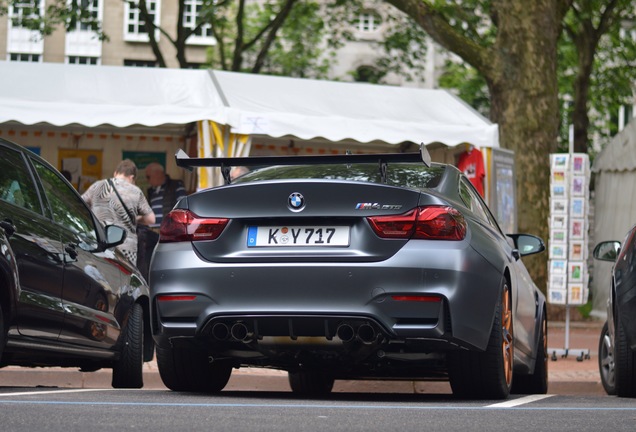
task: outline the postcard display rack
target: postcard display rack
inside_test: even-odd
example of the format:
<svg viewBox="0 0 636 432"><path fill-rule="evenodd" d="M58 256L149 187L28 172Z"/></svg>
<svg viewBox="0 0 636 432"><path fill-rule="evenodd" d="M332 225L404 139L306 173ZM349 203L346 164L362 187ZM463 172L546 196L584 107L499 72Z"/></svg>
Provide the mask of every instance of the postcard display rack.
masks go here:
<svg viewBox="0 0 636 432"><path fill-rule="evenodd" d="M548 300L551 304L564 305L566 309L565 345L563 349L549 349L552 360L556 360L558 355L566 357L570 354L576 354L579 361L590 358L589 349L569 348L570 308L586 304L589 296L588 285L589 276L587 267L588 241L588 221L590 162L587 154L579 153L559 153L550 155L551 176L550 185L550 217L548 287Z"/></svg>

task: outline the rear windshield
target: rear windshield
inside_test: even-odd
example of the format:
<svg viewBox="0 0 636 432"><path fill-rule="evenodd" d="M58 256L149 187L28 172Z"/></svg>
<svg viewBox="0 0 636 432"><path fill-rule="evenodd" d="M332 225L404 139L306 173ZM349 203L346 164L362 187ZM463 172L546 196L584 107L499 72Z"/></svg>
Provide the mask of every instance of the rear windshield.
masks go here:
<svg viewBox="0 0 636 432"><path fill-rule="evenodd" d="M435 188L439 183L445 169L443 165L434 165L430 167L416 163L393 163L387 165L386 176L386 181L382 180L379 164L329 165L278 166L262 168L256 168L233 181L234 184L258 181L289 179L317 179L342 180L377 183L395 186L419 189L424 188Z"/></svg>

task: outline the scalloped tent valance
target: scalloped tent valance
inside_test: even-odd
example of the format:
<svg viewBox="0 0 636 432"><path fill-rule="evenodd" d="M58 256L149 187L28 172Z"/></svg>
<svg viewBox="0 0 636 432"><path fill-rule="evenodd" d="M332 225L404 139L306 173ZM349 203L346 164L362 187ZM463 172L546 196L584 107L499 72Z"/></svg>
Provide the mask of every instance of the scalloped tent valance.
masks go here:
<svg viewBox="0 0 636 432"><path fill-rule="evenodd" d="M27 125L46 124L57 126L79 125L88 127L109 126L119 127L181 125L203 120L209 120L230 126L234 133L275 137L292 136L301 139L323 138L335 142L348 139L364 143L381 141L390 144L410 142L427 144L437 142L452 146L462 143L468 143L478 146L498 147L498 128L462 101L445 90L436 90L291 78L218 71L70 65L55 63L27 63L2 61L0 67L0 123L15 122Z"/></svg>

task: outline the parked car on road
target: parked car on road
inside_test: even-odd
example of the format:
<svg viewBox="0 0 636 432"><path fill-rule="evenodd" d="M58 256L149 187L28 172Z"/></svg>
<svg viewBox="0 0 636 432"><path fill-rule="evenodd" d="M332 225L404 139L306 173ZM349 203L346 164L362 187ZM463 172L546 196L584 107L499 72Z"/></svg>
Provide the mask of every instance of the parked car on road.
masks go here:
<svg viewBox="0 0 636 432"><path fill-rule="evenodd" d="M147 284L136 269L115 247L125 241L125 229L114 225L102 226L69 182L52 166L39 156L16 144L0 138L0 366L14 365L31 367L50 366L77 367L84 371L93 371L103 368L113 368L112 385L118 388L138 388L143 386L142 365L153 358L154 344L149 332L149 296Z"/></svg>
<svg viewBox="0 0 636 432"><path fill-rule="evenodd" d="M540 238L522 234L506 236L470 181L453 166L425 162L427 153L233 158L188 158L183 152L177 153L177 164L184 167L219 166L228 184L194 193L179 202L163 221L150 269L152 320L160 375L166 387L178 391L216 392L224 388L234 368L247 366L266 367L287 371L292 391L304 394L328 394L337 379L388 379L449 380L455 395L470 398L506 398L510 392L539 393L547 392L547 325L545 300L525 268L521 257L545 250ZM230 166L246 166L252 170L230 183Z"/></svg>
<svg viewBox="0 0 636 432"><path fill-rule="evenodd" d="M628 232L622 244L618 241L605 241L597 244L592 255L599 260L614 262L609 283L611 284L607 304L607 321L603 328L599 343L599 367L602 383L607 393L611 395L615 394L621 397L636 397L636 225Z"/></svg>

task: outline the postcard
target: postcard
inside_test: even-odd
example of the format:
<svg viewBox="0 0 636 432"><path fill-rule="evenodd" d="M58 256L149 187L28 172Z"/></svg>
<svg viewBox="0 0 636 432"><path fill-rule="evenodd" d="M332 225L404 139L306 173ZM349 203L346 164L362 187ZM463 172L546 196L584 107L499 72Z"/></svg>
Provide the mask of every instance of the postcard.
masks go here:
<svg viewBox="0 0 636 432"><path fill-rule="evenodd" d="M585 241L579 240L577 241L570 241L569 246L569 260L576 261L584 261L587 257L585 245Z"/></svg>
<svg viewBox="0 0 636 432"><path fill-rule="evenodd" d="M585 273L585 267L584 263L579 261L580 262L568 262L568 278L569 282L583 282L583 277Z"/></svg>
<svg viewBox="0 0 636 432"><path fill-rule="evenodd" d="M553 304L566 304L567 294L567 290L563 289L549 289L549 302Z"/></svg>
<svg viewBox="0 0 636 432"><path fill-rule="evenodd" d="M561 171L565 170L569 168L569 154L553 154L551 155L552 161L552 166L553 170L561 170Z"/></svg>
<svg viewBox="0 0 636 432"><path fill-rule="evenodd" d="M570 212L570 216L573 218L583 218L585 215L585 199L583 198L572 198L571 203Z"/></svg>
<svg viewBox="0 0 636 432"><path fill-rule="evenodd" d="M557 198L555 199L551 199L551 213L554 214L560 214L567 215L568 207L568 201L565 199L561 199Z"/></svg>
<svg viewBox="0 0 636 432"><path fill-rule="evenodd" d="M585 236L585 223L584 219L571 219L569 238L573 240L583 239Z"/></svg>
<svg viewBox="0 0 636 432"><path fill-rule="evenodd" d="M567 229L563 229L559 228L560 229L551 229L550 232L550 242L553 243L563 243L567 241Z"/></svg>
<svg viewBox="0 0 636 432"><path fill-rule="evenodd" d="M566 259L567 257L567 244L550 244L549 254L549 258L557 260L562 259Z"/></svg>
<svg viewBox="0 0 636 432"><path fill-rule="evenodd" d="M566 274L567 260L551 260L549 265L549 269L550 275L562 274L564 275Z"/></svg>
<svg viewBox="0 0 636 432"><path fill-rule="evenodd" d="M558 214L556 215L552 215L550 221L550 228L553 229L567 229L568 226L567 222L568 218L567 215L562 215Z"/></svg>

